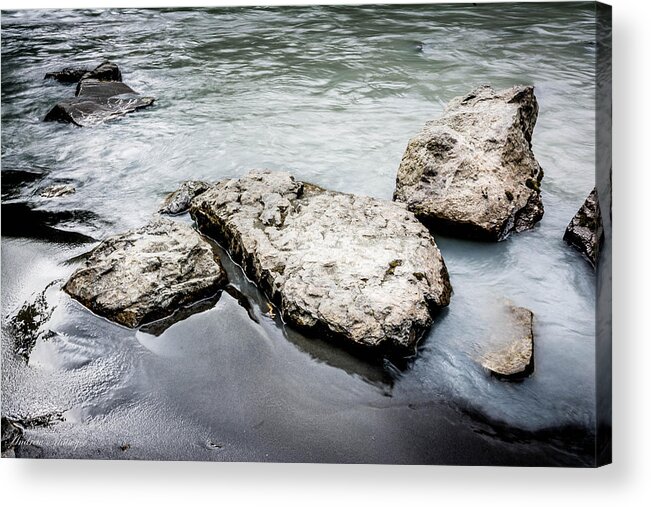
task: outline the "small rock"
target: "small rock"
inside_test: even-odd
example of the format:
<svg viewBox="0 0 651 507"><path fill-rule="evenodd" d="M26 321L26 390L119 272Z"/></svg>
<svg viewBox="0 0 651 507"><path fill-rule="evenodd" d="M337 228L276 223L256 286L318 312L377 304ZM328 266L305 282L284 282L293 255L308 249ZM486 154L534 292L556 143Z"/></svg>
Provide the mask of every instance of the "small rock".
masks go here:
<svg viewBox="0 0 651 507"><path fill-rule="evenodd" d="M73 123L78 126L93 126L103 122L152 105L155 98L142 96L121 81L121 73L117 66L109 62L105 62L94 70L86 73L78 83L74 98L57 103L45 116L44 121L56 121Z"/></svg>
<svg viewBox="0 0 651 507"><path fill-rule="evenodd" d="M500 331L501 335L500 343L504 344L496 350L486 354L482 360L482 365L498 378L507 379L520 379L529 375L533 372L534 365L533 360L533 313L525 308L508 305L505 321Z"/></svg>
<svg viewBox="0 0 651 507"><path fill-rule="evenodd" d="M44 79L54 79L60 82L65 83L75 83L79 81L83 76L89 72L89 70L85 68L80 68L66 67L59 71L48 73L45 75Z"/></svg>
<svg viewBox="0 0 651 507"><path fill-rule="evenodd" d="M206 191L210 186L208 183L196 180L190 180L182 183L178 190L168 195L158 212L162 214L177 215L185 212L189 209L192 199L197 196Z"/></svg>
<svg viewBox="0 0 651 507"><path fill-rule="evenodd" d="M29 300L25 302L15 315L8 319L6 325L6 329L12 334L14 341L14 352L28 362L31 353L38 339L48 339L52 334L48 326L48 323L55 308L48 300L48 290L57 283L56 281L51 283L42 291Z"/></svg>
<svg viewBox="0 0 651 507"><path fill-rule="evenodd" d="M80 80L91 79L102 81L109 81L122 82L122 77L121 72L117 65L109 61L105 61L94 69L83 74Z"/></svg>
<svg viewBox="0 0 651 507"><path fill-rule="evenodd" d="M105 240L91 252L84 266L73 273L64 286L64 291L97 314L128 327L135 327L173 314L177 309L213 295L227 283L226 275L210 244L191 227L167 219L157 218L144 227Z"/></svg>
<svg viewBox="0 0 651 507"><path fill-rule="evenodd" d="M55 185L47 187L41 190L39 194L41 197L48 198L54 198L61 197L67 195L74 194L76 191L75 186L62 184L60 185Z"/></svg>
<svg viewBox="0 0 651 507"><path fill-rule="evenodd" d="M596 189L593 189L582 206L578 211L569 224L566 229L563 239L582 253L594 268L598 260L600 247L603 240L604 234L598 197Z"/></svg>
<svg viewBox="0 0 651 507"><path fill-rule="evenodd" d="M517 86L497 92L488 86L483 86L464 96L453 99L440 119L428 122L420 133L409 142L398 171L394 199L402 202L433 230L447 234L482 240L498 241L506 239L510 234L532 228L544 215L539 187L544 173L531 151L531 140L538 113L538 105L531 86Z"/></svg>
<svg viewBox="0 0 651 507"><path fill-rule="evenodd" d="M190 213L202 231L218 240L272 301L285 321L301 329L334 338L355 348L375 353L413 352L418 339L431 324L434 311L449 304L451 288L445 263L430 233L403 204L361 196L329 191L296 180L286 172L254 171L241 178L221 181L191 201Z"/></svg>
<svg viewBox="0 0 651 507"><path fill-rule="evenodd" d="M66 67L59 71L52 72L45 74L45 79L54 79L63 83L76 83L84 79L95 79L103 81L122 81L121 72L117 65L109 61L105 61L94 69L90 70L86 68L74 67Z"/></svg>

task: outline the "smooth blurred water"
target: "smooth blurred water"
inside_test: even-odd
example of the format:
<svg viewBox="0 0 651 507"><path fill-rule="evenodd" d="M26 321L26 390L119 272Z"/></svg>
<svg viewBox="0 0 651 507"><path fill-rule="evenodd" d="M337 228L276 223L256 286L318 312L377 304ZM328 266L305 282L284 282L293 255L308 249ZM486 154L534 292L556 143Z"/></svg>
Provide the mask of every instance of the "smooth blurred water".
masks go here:
<svg viewBox="0 0 651 507"><path fill-rule="evenodd" d="M28 367L13 357L9 333L3 333L3 414L20 416L63 410L67 421L29 433L47 456L184 459L442 463L591 464L587 449L595 424L594 273L585 260L561 241L565 227L594 185L595 16L593 4L518 4L198 9L186 10L6 11L2 12L2 163L3 185L2 312L5 319L54 279L64 279L79 263L67 261L90 248L61 238L46 242L40 228L4 234L41 218L18 213L11 203L26 203L49 214L49 225L100 239L148 221L165 195L185 179L214 180L241 175L253 168L286 169L299 178L331 189L391 199L398 166L408 140L452 98L486 82L497 88L532 83L541 108L532 147L545 172L542 189L546 215L535 229L498 244L477 243L436 236L455 288L452 302L423 341L417 358L405 369L368 365L318 340L304 338L266 315L266 299L230 264L233 282L252 302L249 312L227 293L210 309L175 324L160 336L120 328L89 313L54 287L47 295L56 308L50 326L56 336L38 341ZM46 72L73 65L92 66L105 59L118 63L128 86L158 99L154 107L92 129L40 121L54 103L75 93L73 87L42 79ZM489 342L497 307L506 298L535 312L535 375L519 384L492 379L476 362ZM73 183L76 194L49 200L38 197L38 189L56 182ZM93 212L71 218L60 213L74 210Z"/></svg>

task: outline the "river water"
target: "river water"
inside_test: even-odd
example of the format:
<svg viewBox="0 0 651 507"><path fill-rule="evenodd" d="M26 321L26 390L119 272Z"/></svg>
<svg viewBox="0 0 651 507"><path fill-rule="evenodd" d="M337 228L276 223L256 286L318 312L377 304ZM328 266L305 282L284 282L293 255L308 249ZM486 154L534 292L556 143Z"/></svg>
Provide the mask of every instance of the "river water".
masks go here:
<svg viewBox="0 0 651 507"><path fill-rule="evenodd" d="M195 9L190 10L2 11L2 210L3 416L26 418L58 413L63 421L25 431L29 443L18 454L44 457L473 464L591 465L595 417L595 274L585 260L562 241L564 229L594 185L595 16L593 4L537 4ZM546 173L542 185L545 217L534 229L494 245L435 236L450 271L454 293L450 307L439 316L419 347L417 358L402 367L367 364L319 340L301 336L267 314L267 301L225 256L233 285L247 297L245 302L225 293L206 310L177 323L158 335L152 329L126 330L91 314L58 289L95 241L147 222L166 194L186 179L216 180L241 175L253 168L286 169L299 178L331 189L391 199L398 165L408 141L426 121L438 117L450 99L486 82L497 88L533 83L540 107L532 148ZM121 66L124 81L138 92L157 97L156 106L89 129L41 121L52 104L75 93L73 87L42 79L45 73L65 66L98 64L108 58ZM535 374L520 384L494 380L476 363L488 344L496 307L506 298L535 312ZM37 339L28 363L16 356L9 324L21 307L47 288L44 296L52 312L46 327L52 332ZM77 193L56 200L39 197L39 188L56 183L73 183Z"/></svg>

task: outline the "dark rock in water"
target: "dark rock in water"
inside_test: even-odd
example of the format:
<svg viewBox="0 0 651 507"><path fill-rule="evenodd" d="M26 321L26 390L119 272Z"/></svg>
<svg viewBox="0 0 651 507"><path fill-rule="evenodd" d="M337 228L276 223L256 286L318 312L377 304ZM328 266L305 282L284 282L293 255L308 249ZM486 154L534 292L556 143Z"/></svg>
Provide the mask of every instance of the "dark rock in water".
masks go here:
<svg viewBox="0 0 651 507"><path fill-rule="evenodd" d="M566 229L563 239L585 255L590 264L595 268L598 260L600 247L603 240L604 234L598 197L596 189L593 189L582 206L575 215Z"/></svg>
<svg viewBox="0 0 651 507"><path fill-rule="evenodd" d="M277 306L284 320L302 330L336 339L358 350L379 353L412 353L420 336L431 324L434 310L448 305L452 291L444 261L429 231L400 203L329 191L296 180L286 172L254 171L242 178L222 181L192 200L190 212L201 230L217 239Z"/></svg>
<svg viewBox="0 0 651 507"><path fill-rule="evenodd" d="M22 307L7 322L7 329L12 335L14 342L14 352L26 361L29 361L29 357L36 343L39 338L46 339L50 337L52 333L47 325L55 307L49 304L47 298L47 290L57 282L53 282L31 300L24 303Z"/></svg>
<svg viewBox="0 0 651 507"><path fill-rule="evenodd" d="M511 232L519 232L533 227L544 215L540 189L543 172L531 151L531 140L538 113L538 105L531 86L517 86L497 92L484 85L463 97L457 97L451 101L440 119L428 122L420 133L410 140L398 171L394 199L402 202L433 230L447 234L481 240L500 241L508 237Z"/></svg>
<svg viewBox="0 0 651 507"><path fill-rule="evenodd" d="M103 122L126 114L151 105L155 98L142 96L126 85L119 82L110 82L86 79L80 82L77 96L69 100L60 102L54 106L46 116L44 121L60 121L73 123L79 126L93 126Z"/></svg>
<svg viewBox="0 0 651 507"><path fill-rule="evenodd" d="M121 71L119 70L118 66L108 61L107 60L94 69L90 70L86 68L72 67L67 67L55 72L46 73L45 79L54 79L63 83L76 83L84 79L95 79L103 81L122 81Z"/></svg>
<svg viewBox="0 0 651 507"><path fill-rule="evenodd" d="M193 180L183 182L179 188L179 189L167 196L163 204L159 210L159 213L164 214L175 215L183 213L189 210L192 199L204 192L211 186L207 183L202 181Z"/></svg>
<svg viewBox="0 0 651 507"><path fill-rule="evenodd" d="M40 196L46 198L55 198L73 194L77 191L74 186L65 184L59 185L54 185L43 188L39 193Z"/></svg>
<svg viewBox="0 0 651 507"><path fill-rule="evenodd" d="M92 212L84 210L74 210L54 211L38 209L33 209L32 205L22 202L2 203L1 209L2 235L9 237L33 238L47 241L74 244L95 242L93 238L85 234L69 229L71 225L82 224L87 224L97 221L98 216Z"/></svg>
<svg viewBox="0 0 651 507"><path fill-rule="evenodd" d="M121 81L122 77L119 68L108 61L93 70L85 73L79 81L74 98L57 103L45 116L44 121L55 121L68 122L81 126L92 126L110 119L118 117L153 104L155 98L142 96Z"/></svg>
<svg viewBox="0 0 651 507"><path fill-rule="evenodd" d="M60 82L65 83L75 83L79 81L89 70L85 68L80 68L66 67L59 71L48 73L47 72L44 78L47 79L54 79Z"/></svg>
<svg viewBox="0 0 651 507"><path fill-rule="evenodd" d="M3 169L1 179L1 193L3 200L18 196L31 186L31 184L43 179L46 174L44 171L30 170Z"/></svg>
<svg viewBox="0 0 651 507"><path fill-rule="evenodd" d="M534 339L533 332L533 313L526 308L509 305L506 310L505 319L500 328L501 344L497 349L486 354L482 360L482 365L498 378L507 379L521 379L531 374L534 368L533 343Z"/></svg>
<svg viewBox="0 0 651 507"><path fill-rule="evenodd" d="M226 275L210 244L189 226L166 219L158 218L143 227L105 240L91 252L84 266L73 273L64 286L64 291L96 313L125 326L132 327L169 316L181 307L212 296L227 283Z"/></svg>
<svg viewBox="0 0 651 507"><path fill-rule="evenodd" d="M83 74L80 80L93 79L103 81L113 81L122 82L122 77L121 72L117 65L108 61L107 60L94 69Z"/></svg>
<svg viewBox="0 0 651 507"><path fill-rule="evenodd" d="M85 79L78 84L75 96L81 98L90 98L100 100L105 100L115 96L124 95L138 95L134 90L122 82L106 81L102 81L94 79Z"/></svg>

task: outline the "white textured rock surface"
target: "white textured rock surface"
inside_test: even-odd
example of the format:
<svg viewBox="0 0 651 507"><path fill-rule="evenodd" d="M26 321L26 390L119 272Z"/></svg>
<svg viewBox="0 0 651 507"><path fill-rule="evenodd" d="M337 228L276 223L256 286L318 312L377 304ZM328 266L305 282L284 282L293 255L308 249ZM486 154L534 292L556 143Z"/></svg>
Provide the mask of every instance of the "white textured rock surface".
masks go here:
<svg viewBox="0 0 651 507"><path fill-rule="evenodd" d="M432 237L424 226L400 203L329 191L296 180L286 172L255 171L239 179L221 181L192 201L190 212L202 231L218 240L279 308L284 320L304 330L315 331L325 337L335 337L362 348L385 351L412 349L424 330L431 326L433 309L448 305L451 289L445 264Z"/></svg>
<svg viewBox="0 0 651 507"><path fill-rule="evenodd" d="M53 185L42 189L38 194L42 197L49 198L53 198L62 197L67 195L74 194L77 190L71 185L62 184L60 185Z"/></svg>
<svg viewBox="0 0 651 507"><path fill-rule="evenodd" d="M226 283L226 275L210 244L190 226L159 217L142 228L106 239L90 253L85 266L74 272L63 288L66 292L96 313L125 326L132 327L170 315L180 307L212 295Z"/></svg>
<svg viewBox="0 0 651 507"><path fill-rule="evenodd" d="M527 308L508 305L506 310L504 322L500 330L502 346L497 349L486 354L482 361L482 365L498 377L506 379L517 379L525 377L533 371L533 313Z"/></svg>
<svg viewBox="0 0 651 507"><path fill-rule="evenodd" d="M516 86L496 93L491 87L482 86L465 96L452 99L440 119L428 122L420 133L410 141L399 167L394 198L407 204L409 209L434 230L454 235L476 239L497 241L505 239L510 233L529 229L543 217L543 206L539 191L543 173L531 150L531 139L538 112L538 105L531 86Z"/></svg>

